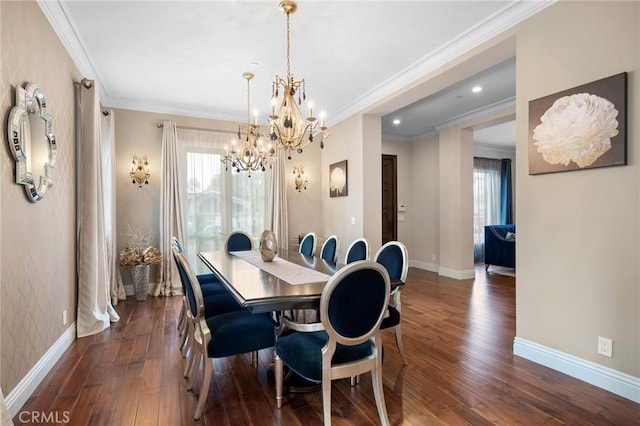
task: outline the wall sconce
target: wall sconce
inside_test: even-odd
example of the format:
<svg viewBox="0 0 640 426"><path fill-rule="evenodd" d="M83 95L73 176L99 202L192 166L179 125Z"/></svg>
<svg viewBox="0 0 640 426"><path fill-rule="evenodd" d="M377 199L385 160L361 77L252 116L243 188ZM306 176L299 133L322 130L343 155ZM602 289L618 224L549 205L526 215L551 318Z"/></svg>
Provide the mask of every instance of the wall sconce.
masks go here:
<svg viewBox="0 0 640 426"><path fill-rule="evenodd" d="M147 184L149 183L148 178L150 177L148 161L147 155L140 155L134 154L130 174L133 184L138 184L141 188L143 183Z"/></svg>
<svg viewBox="0 0 640 426"><path fill-rule="evenodd" d="M300 193L302 189L306 190L308 182L308 177L304 170L303 166L294 166L293 171L294 177L295 189Z"/></svg>

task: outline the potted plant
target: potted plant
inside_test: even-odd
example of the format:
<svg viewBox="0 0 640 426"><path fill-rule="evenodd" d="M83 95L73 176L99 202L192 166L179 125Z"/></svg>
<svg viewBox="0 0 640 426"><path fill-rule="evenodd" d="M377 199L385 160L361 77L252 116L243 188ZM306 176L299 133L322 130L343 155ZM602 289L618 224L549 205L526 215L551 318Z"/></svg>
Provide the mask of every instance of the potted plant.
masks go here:
<svg viewBox="0 0 640 426"><path fill-rule="evenodd" d="M119 253L120 265L131 267L131 274L135 297L137 301L145 301L149 291L148 287L149 279L150 265L155 264L160 264L162 260L162 256L160 252L157 248L150 245L151 235L150 229L140 232L134 232L129 225L127 234L128 242L128 246Z"/></svg>

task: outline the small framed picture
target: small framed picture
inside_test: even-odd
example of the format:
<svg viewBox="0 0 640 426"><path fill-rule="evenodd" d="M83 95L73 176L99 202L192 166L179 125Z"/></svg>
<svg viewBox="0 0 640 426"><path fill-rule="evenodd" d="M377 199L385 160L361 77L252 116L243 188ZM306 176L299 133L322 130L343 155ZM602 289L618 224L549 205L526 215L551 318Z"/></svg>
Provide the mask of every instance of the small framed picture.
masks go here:
<svg viewBox="0 0 640 426"><path fill-rule="evenodd" d="M348 177L347 160L344 160L330 165L329 170L329 174L330 180L329 185L330 193L330 197L339 197L348 195Z"/></svg>

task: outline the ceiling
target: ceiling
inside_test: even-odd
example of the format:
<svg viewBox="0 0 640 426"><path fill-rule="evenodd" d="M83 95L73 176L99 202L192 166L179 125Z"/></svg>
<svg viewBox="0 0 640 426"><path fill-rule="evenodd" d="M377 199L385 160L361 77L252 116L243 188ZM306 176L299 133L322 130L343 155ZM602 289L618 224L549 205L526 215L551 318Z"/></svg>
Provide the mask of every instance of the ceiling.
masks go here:
<svg viewBox="0 0 640 426"><path fill-rule="evenodd" d="M399 139L408 139L433 131L437 126L499 104L513 102L515 95L515 61L504 58L442 87L431 87L422 100L403 101L394 96L412 85L418 87L421 78L446 64L456 57L546 7L550 2L511 1L298 1L298 11L291 15L291 70L295 79L306 79L307 99L313 102L315 110L325 111L329 126L358 112L370 109L383 116L383 134ZM256 75L251 84L251 110L257 110L260 122L265 123L270 106L271 82L276 74L286 75L286 15L279 10L277 1L58 1L37 0L40 6L84 76L99 81L101 99L103 106L243 122L247 116L247 88L241 73L249 70ZM485 88L478 94L468 93L468 86L477 82ZM399 127L389 123L398 115L403 123Z"/></svg>

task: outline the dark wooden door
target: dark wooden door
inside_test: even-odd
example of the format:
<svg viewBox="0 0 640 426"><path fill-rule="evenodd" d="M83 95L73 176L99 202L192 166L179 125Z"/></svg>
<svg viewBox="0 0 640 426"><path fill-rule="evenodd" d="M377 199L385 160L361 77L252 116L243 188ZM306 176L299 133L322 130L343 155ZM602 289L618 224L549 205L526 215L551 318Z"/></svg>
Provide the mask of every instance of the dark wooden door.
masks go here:
<svg viewBox="0 0 640 426"><path fill-rule="evenodd" d="M397 240L397 156L393 155L383 155L382 156L382 244L390 241Z"/></svg>

